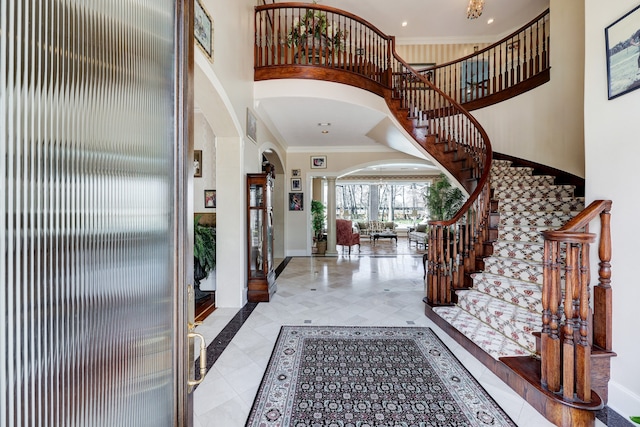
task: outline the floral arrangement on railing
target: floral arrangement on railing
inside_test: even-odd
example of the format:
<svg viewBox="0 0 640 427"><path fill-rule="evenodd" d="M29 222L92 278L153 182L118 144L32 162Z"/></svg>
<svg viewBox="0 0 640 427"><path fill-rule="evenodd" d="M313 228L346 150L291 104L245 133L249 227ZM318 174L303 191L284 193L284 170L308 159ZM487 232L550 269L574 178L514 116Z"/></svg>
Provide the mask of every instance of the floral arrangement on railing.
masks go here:
<svg viewBox="0 0 640 427"><path fill-rule="evenodd" d="M289 46L301 46L304 48L314 46L318 48L328 48L334 50L340 51L344 50L347 32L340 29L338 25L334 22L329 22L328 18L326 13L318 10L308 9L302 18L295 18L293 22L293 27L287 37L287 42Z"/></svg>

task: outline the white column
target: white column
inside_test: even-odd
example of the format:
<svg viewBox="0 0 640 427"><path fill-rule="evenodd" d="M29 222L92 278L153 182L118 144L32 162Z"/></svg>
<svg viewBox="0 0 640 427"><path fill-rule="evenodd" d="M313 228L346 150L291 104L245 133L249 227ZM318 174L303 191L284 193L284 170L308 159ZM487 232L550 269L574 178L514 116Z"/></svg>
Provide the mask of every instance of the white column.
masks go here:
<svg viewBox="0 0 640 427"><path fill-rule="evenodd" d="M232 137L216 137L216 196L217 200L216 215L216 256L217 274L216 307L240 308L247 302L247 287L246 210L246 176L244 172L244 151L242 138Z"/></svg>
<svg viewBox="0 0 640 427"><path fill-rule="evenodd" d="M328 177L327 180L328 189L327 194L327 249L325 255L333 256L337 256L336 243L336 177Z"/></svg>

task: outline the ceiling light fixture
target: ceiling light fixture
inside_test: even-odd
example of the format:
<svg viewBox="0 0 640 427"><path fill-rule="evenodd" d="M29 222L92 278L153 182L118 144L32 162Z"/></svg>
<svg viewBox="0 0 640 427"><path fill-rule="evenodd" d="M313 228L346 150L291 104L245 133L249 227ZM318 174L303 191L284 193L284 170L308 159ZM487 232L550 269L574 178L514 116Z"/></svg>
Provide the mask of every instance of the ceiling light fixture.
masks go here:
<svg viewBox="0 0 640 427"><path fill-rule="evenodd" d="M328 123L318 123L318 126L331 126L331 123L327 122Z"/></svg>
<svg viewBox="0 0 640 427"><path fill-rule="evenodd" d="M489 18L487 22L487 24L491 24L495 21L494 20L493 18Z"/></svg>
<svg viewBox="0 0 640 427"><path fill-rule="evenodd" d="M408 24L408 22L406 21L404 21L401 23L402 27L406 27Z"/></svg>
<svg viewBox="0 0 640 427"><path fill-rule="evenodd" d="M484 4L484 0L469 0L469 2L467 10L467 18L470 19L475 19L481 16L481 15L483 11Z"/></svg>
<svg viewBox="0 0 640 427"><path fill-rule="evenodd" d="M321 132L324 134L328 134L330 132L327 130L322 130Z"/></svg>

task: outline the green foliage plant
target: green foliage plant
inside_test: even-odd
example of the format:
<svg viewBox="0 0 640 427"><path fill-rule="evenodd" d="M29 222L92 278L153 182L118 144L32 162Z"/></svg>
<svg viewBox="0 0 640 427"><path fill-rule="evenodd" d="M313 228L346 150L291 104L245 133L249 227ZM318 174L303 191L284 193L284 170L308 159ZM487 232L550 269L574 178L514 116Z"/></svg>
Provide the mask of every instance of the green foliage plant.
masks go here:
<svg viewBox="0 0 640 427"><path fill-rule="evenodd" d="M312 227L314 232L315 241L319 241L323 239L323 233L325 218L325 207L321 202L316 200L312 200L311 203Z"/></svg>
<svg viewBox="0 0 640 427"><path fill-rule="evenodd" d="M444 174L440 174L435 182L431 186L427 187L426 191L423 195L425 203L429 212L430 221L441 221L450 219L456 214L463 205L466 199L461 190L456 187L452 186L448 179Z"/></svg>
<svg viewBox="0 0 640 427"><path fill-rule="evenodd" d="M215 227L208 226L200 224L199 221L202 215L197 215L194 220L194 258L199 263L207 277L212 270L216 268L216 231Z"/></svg>

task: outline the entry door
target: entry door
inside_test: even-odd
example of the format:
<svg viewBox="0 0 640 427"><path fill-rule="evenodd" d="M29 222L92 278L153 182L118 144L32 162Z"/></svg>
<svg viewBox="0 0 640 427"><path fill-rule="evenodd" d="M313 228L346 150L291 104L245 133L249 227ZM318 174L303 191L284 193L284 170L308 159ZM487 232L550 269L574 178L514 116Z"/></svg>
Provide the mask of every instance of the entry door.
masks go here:
<svg viewBox="0 0 640 427"><path fill-rule="evenodd" d="M183 352L186 348L186 271L188 225L185 199L188 131L185 94L188 84L185 16L190 15L177 0L2 0L0 7L0 179L4 190L0 195L0 209L2 216L0 318L0 426L158 426L187 425L189 417L186 378L189 362Z"/></svg>

